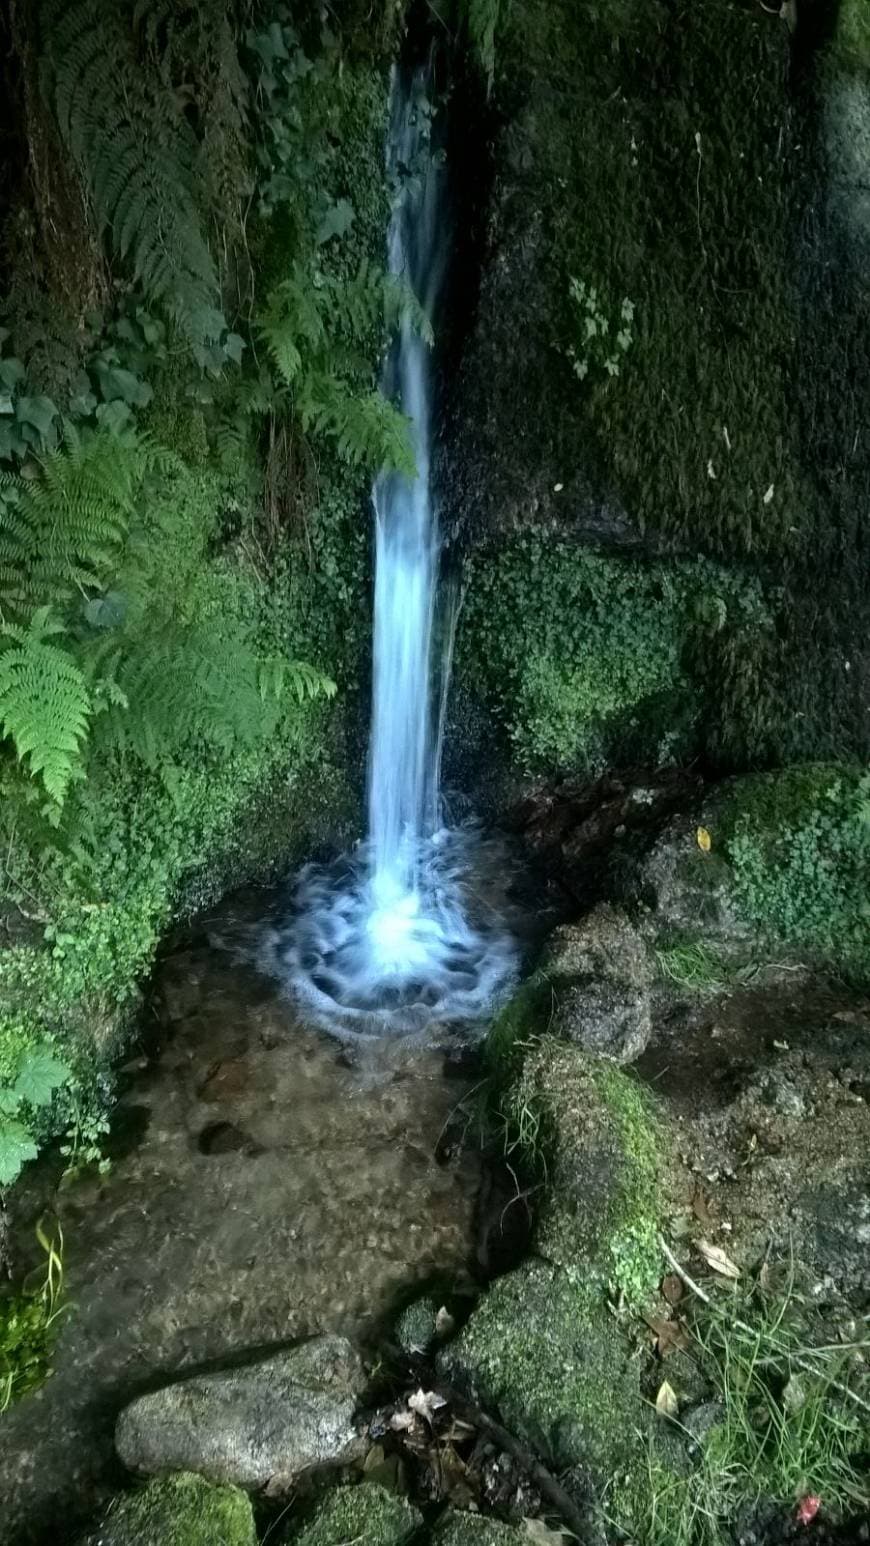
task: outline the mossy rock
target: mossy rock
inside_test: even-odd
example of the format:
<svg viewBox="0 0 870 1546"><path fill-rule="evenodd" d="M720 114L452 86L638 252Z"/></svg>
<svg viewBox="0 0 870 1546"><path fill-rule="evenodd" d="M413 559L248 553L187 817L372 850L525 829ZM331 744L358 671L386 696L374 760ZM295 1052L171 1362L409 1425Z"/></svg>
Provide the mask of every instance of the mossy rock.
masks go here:
<svg viewBox="0 0 870 1546"><path fill-rule="evenodd" d="M404 1546L422 1524L420 1513L405 1499L369 1482L335 1488L319 1500L310 1519L298 1531L292 1527L286 1539L288 1546L346 1546L350 1542L364 1542L376 1546Z"/></svg>
<svg viewBox="0 0 870 1546"><path fill-rule="evenodd" d="M80 1546L256 1546L256 1534L251 1503L246 1494L237 1488L212 1485L196 1475L182 1473L149 1483L142 1491L122 1495L112 1504L98 1530L84 1539Z"/></svg>
<svg viewBox="0 0 870 1546"><path fill-rule="evenodd" d="M529 1543L529 1536L525 1531L478 1515L450 1512L440 1520L432 1534L432 1546L522 1546L523 1542Z"/></svg>
<svg viewBox="0 0 870 1546"><path fill-rule="evenodd" d="M394 1326L394 1338L399 1347L410 1356L425 1355L436 1342L438 1335L437 1324L438 1306L431 1296L427 1295L412 1301L404 1307L397 1317Z"/></svg>
<svg viewBox="0 0 870 1546"><path fill-rule="evenodd" d="M447 1377L468 1390L487 1409L497 1411L508 1428L559 1468L578 1466L597 1485L618 1472L634 1471L640 1460L637 1430L643 1419L637 1371L628 1342L602 1300L591 1294L584 1278L582 1262L569 1268L534 1259L492 1284L460 1335L439 1360Z"/></svg>
<svg viewBox="0 0 870 1546"><path fill-rule="evenodd" d="M668 952L692 944L709 947L731 963L789 957L835 971L861 984L870 981L870 931L866 904L870 889L870 781L863 767L845 764L810 764L731 780L709 796L696 812L669 823L629 884L652 909L652 922L658 933L660 951ZM709 837L709 850L699 844L699 831Z"/></svg>

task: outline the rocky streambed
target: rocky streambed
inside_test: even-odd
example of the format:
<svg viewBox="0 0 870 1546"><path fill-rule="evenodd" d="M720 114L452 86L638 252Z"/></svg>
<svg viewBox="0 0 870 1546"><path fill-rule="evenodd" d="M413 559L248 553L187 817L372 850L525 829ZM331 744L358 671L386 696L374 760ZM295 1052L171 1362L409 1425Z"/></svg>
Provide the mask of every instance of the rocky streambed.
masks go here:
<svg viewBox="0 0 870 1546"><path fill-rule="evenodd" d="M109 1172L65 1182L47 1162L19 1192L12 1237L25 1268L34 1219L51 1212L63 1227L69 1311L62 1320L51 1379L0 1418L4 1546L90 1545L253 1546L253 1542L463 1546L571 1540L644 1546L859 1542L867 1539L870 1393L870 1001L757 936L741 919L697 789L665 779L534 804L516 821L572 920L552 928L530 976L472 1057L445 1031L443 1047L375 1046L363 1057L299 1023L273 983L244 965L244 938L263 896L231 903L164 959L155 981L145 1042L126 1068Z"/></svg>

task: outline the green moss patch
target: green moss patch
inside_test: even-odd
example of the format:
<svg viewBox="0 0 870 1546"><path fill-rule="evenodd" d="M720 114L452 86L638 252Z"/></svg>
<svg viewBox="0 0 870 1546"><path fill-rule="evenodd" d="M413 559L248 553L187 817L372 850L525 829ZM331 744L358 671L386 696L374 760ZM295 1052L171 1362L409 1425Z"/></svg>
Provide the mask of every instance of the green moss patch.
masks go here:
<svg viewBox="0 0 870 1546"><path fill-rule="evenodd" d="M524 1540L528 1542L528 1535L519 1529L476 1515L450 1512L438 1525L432 1535L433 1546L520 1546Z"/></svg>
<svg viewBox="0 0 870 1546"><path fill-rule="evenodd" d="M291 1532L288 1541L293 1546L345 1546L352 1541L369 1542L378 1546L404 1546L421 1524L421 1517L408 1501L375 1485L364 1483L359 1485L342 1487L334 1490L318 1503L313 1518L297 1533Z"/></svg>
<svg viewBox="0 0 870 1546"><path fill-rule="evenodd" d="M111 1507L98 1531L84 1540L81 1546L257 1546L251 1501L237 1488L211 1485L198 1476L180 1474L151 1483L140 1492L123 1496Z"/></svg>
<svg viewBox="0 0 870 1546"><path fill-rule="evenodd" d="M635 1430L642 1414L636 1374L627 1343L603 1302L596 1302L585 1285L582 1259L569 1268L533 1260L492 1285L455 1343L445 1351L442 1361L450 1377L467 1385L484 1405L499 1411L507 1427L560 1468L578 1464L601 1479L635 1465Z"/></svg>
<svg viewBox="0 0 870 1546"><path fill-rule="evenodd" d="M586 1288L604 1290L609 1283L631 1303L642 1303L654 1290L661 1268L656 1240L664 1170L658 1128L646 1094L632 1078L608 1062L547 1036L536 1045L507 1098L509 1109L528 1122L534 1113L537 1147L545 1159L548 1188L538 1219L537 1249L569 1270L581 1270Z"/></svg>
<svg viewBox="0 0 870 1546"><path fill-rule="evenodd" d="M464 669L504 724L519 762L527 769L599 771L609 762L644 760L661 763L686 754L704 738L702 719L710 710L715 681L697 661L706 661L711 640L719 650L751 629L764 633L771 623L759 582L706 563L643 563L605 555L534 528L477 554L472 563L462 639Z"/></svg>
<svg viewBox="0 0 870 1546"><path fill-rule="evenodd" d="M719 827L712 823L713 847L720 839L731 868L736 904L768 942L777 942L865 981L870 975L870 777L862 769L821 765L789 769L736 782L722 801Z"/></svg>

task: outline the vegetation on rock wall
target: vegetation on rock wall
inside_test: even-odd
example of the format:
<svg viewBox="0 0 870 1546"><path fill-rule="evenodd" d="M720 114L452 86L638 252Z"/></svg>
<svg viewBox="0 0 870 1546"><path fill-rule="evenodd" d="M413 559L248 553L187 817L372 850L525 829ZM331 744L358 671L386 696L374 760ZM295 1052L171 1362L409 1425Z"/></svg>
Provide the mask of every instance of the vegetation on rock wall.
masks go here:
<svg viewBox="0 0 870 1546"><path fill-rule="evenodd" d="M366 488L372 466L409 464L406 424L375 384L385 326L402 311L423 326L415 301L379 270L389 199L383 168L388 59L398 12L385 3L375 28L349 6L326 22L314 4L168 7L46 1L16 15L4 133L30 152L29 175L12 190L0 251L0 286L5 281L0 357L0 771L4 942L0 954L0 1068L11 1077L29 1047L44 1047L69 1074L48 1104L26 1102L0 1119L37 1139L67 1127L76 1160L96 1152L108 1093L106 1066L137 1000L137 987L173 911L269 864L347 808L339 723L323 701L356 673L365 636ZM58 187L37 147L50 144L79 210L80 269L62 285L55 253Z"/></svg>
<svg viewBox="0 0 870 1546"><path fill-rule="evenodd" d="M489 608L501 605L525 633L510 685L482 677L479 690L507 719L523 760L539 751L541 719L562 726L545 750L551 762L584 766L591 695L573 663L588 646L592 680L601 682L598 611L581 604L588 543L629 547L599 605L610 611L617 666L601 695L619 700L630 755L636 702L618 642L643 631L623 575L634 572L641 593L649 566L707 555L770 586L768 625L725 630L702 647L712 694L705 705L703 745L720 768L867 754L865 571L870 458L864 434L870 342L865 245L845 230L830 189L843 170L825 142L826 106L847 72L854 156L857 102L866 116L868 80L858 5L843 5L838 35L824 57L793 67L789 30L770 8L708 0L695 4L535 0L506 10L499 34L497 101L503 114L479 310L458 390L458 467L448 478L448 502L457 518L475 508L491 528L526 528L531 552L565 540L579 571L570 613L555 607L545 630L549 565L537 599L533 573L517 613L516 563L498 562L485 604L473 605L490 556L473 566L467 628L475 634ZM653 678L671 674L660 635L650 651L631 652ZM862 208L859 178L838 203L854 212ZM476 667L487 651L474 641L465 658ZM681 713L679 692L667 700L667 722Z"/></svg>
<svg viewBox="0 0 870 1546"><path fill-rule="evenodd" d="M506 726L518 763L528 770L599 772L609 764L642 760L661 763L704 747L720 684L715 667L716 653L744 638L764 636L772 629L771 612L759 581L703 560L675 563L639 562L590 550L563 536L532 529L478 550L471 560L462 638L467 666Z"/></svg>
<svg viewBox="0 0 870 1546"><path fill-rule="evenodd" d="M843 768L821 765L788 769L776 775L761 775L739 781L724 795L713 842L720 840L732 869L735 904L767 943L794 950L814 962L866 982L870 977L870 776L859 768Z"/></svg>

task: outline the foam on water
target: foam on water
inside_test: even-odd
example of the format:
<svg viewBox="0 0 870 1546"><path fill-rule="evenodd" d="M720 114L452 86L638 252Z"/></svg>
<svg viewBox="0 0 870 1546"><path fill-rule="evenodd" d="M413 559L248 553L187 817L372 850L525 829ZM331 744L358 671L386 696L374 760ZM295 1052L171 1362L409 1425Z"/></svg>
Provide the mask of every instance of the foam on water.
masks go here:
<svg viewBox="0 0 870 1546"><path fill-rule="evenodd" d="M291 919L264 944L260 964L280 974L311 1017L338 1034L365 1036L423 1031L434 1022L472 1021L486 1014L512 984L516 949L502 921L472 901L476 873L487 847L475 828L444 829L439 788L441 743L454 618L436 612L441 541L431 485L432 405L431 350L406 318L391 349L384 373L384 391L399 400L412 425L417 476L382 473L373 487L376 551L372 724L368 796L369 838L355 853L330 866L307 866L297 878ZM443 158L432 151L426 71L409 76L395 72L387 160L395 195L388 236L389 272L409 283L430 317L434 317L446 265L446 230ZM433 646L439 622L444 642L438 709L433 702Z"/></svg>

